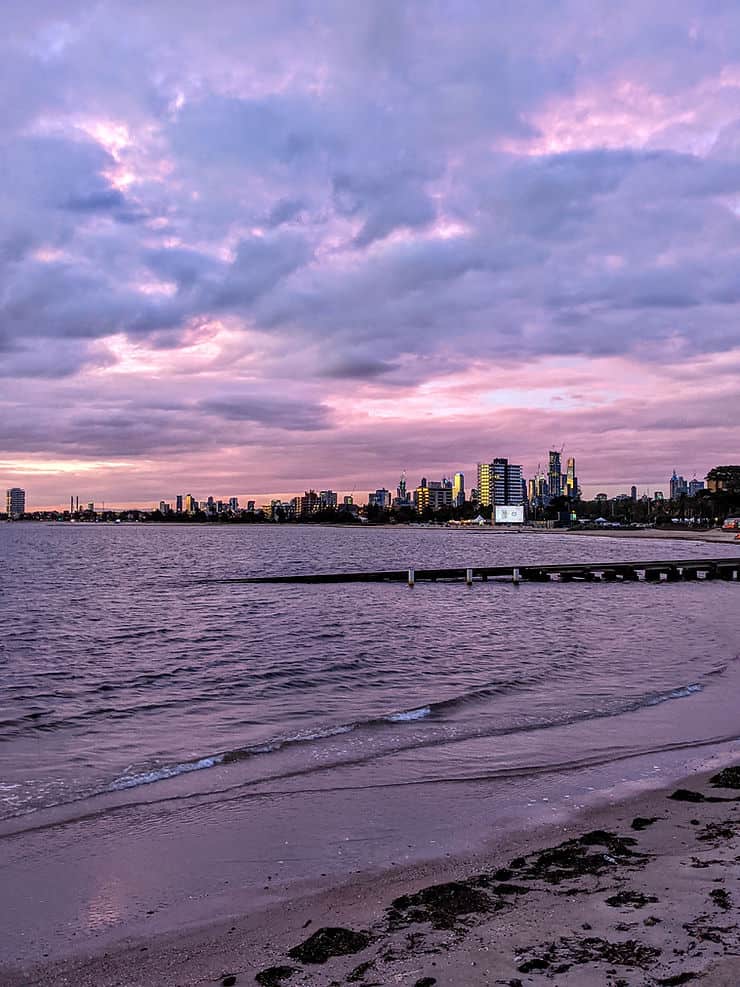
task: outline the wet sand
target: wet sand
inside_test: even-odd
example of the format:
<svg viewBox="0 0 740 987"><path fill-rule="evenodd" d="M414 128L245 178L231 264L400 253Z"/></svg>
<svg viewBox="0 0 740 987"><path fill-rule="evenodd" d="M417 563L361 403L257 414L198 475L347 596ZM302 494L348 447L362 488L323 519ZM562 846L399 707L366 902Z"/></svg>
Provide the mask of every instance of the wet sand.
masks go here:
<svg viewBox="0 0 740 987"><path fill-rule="evenodd" d="M691 776L675 788L648 792L615 804L577 814L568 821L491 841L485 853L361 877L331 890L304 888L287 902L198 928L120 942L103 953L81 953L62 962L3 969L0 984L113 985L261 984L270 987L403 984L418 987L485 984L629 987L696 983L706 987L736 987L740 982L740 885L740 768Z"/></svg>

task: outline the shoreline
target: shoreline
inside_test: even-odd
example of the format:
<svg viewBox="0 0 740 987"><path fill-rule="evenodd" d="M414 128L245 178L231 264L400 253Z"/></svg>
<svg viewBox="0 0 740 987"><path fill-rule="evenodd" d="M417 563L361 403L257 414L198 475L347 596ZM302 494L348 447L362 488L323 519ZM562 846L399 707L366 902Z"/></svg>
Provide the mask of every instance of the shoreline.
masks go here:
<svg viewBox="0 0 740 987"><path fill-rule="evenodd" d="M321 987L332 984L474 985L551 983L555 972L558 987L610 984L614 987L686 983L699 978L702 985L733 987L740 981L740 935L737 922L737 882L740 872L740 771L734 771L733 787L714 788L708 779L738 756L725 748L682 782L617 799L516 832L491 837L483 849L373 873L360 874L328 887L295 887L289 901L220 918L215 922L150 936L132 936L103 950L90 941L67 960L0 968L0 984L6 987L37 982L52 985L176 984L184 987L236 977L234 983ZM669 797L677 788L700 794L676 800ZM323 949L337 954L315 964ZM316 933L321 929L344 929L346 933Z"/></svg>

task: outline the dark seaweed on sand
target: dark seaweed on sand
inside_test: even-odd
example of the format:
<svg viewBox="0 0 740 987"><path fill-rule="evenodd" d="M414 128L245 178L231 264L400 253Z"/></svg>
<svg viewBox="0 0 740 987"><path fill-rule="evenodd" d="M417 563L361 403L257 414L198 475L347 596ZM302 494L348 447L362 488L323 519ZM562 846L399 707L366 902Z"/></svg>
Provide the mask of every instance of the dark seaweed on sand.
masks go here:
<svg viewBox="0 0 740 987"><path fill-rule="evenodd" d="M638 844L634 838L621 836L601 830L596 830L549 848L539 851L524 858L516 858L510 865L510 870L515 873L518 879L535 879L555 884L589 875L599 875L617 866L633 865L645 859L647 855L631 849Z"/></svg>
<svg viewBox="0 0 740 987"><path fill-rule="evenodd" d="M710 782L713 786L734 789L740 789L740 765L726 768L722 770L711 778Z"/></svg>
<svg viewBox="0 0 740 987"><path fill-rule="evenodd" d="M388 910L388 920L390 928L398 928L408 924L428 922L436 929L453 929L462 915L487 913L505 907L503 903L493 898L482 889L481 885L487 884L485 876L431 886L409 895L404 895L394 900Z"/></svg>
<svg viewBox="0 0 740 987"><path fill-rule="evenodd" d="M372 940L369 934L342 928L325 927L318 930L310 937L301 944L291 949L288 954L292 958L304 963L315 964L322 964L332 957L337 956L349 955L360 951L368 946Z"/></svg>
<svg viewBox="0 0 740 987"><path fill-rule="evenodd" d="M625 907L630 907L636 909L642 908L649 903L658 903L658 898L654 896L648 895L635 891L624 890L606 899L606 904L616 908Z"/></svg>
<svg viewBox="0 0 740 987"><path fill-rule="evenodd" d="M613 965L644 968L652 965L661 953L660 949L632 940L613 942L595 937L582 939L562 938L556 943L551 944L529 959L521 963L517 968L519 972L527 973L537 970L549 970L553 973L564 973L572 966L589 963L603 962Z"/></svg>

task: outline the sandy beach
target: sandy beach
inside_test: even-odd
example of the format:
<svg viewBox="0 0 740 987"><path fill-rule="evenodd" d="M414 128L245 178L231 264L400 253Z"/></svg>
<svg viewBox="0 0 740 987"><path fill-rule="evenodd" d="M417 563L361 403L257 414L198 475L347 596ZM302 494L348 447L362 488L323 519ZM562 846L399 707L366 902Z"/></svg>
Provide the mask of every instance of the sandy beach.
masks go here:
<svg viewBox="0 0 740 987"><path fill-rule="evenodd" d="M524 838L494 839L484 854L358 878L337 888L301 894L279 908L232 916L208 927L126 941L103 953L86 953L61 962L3 970L2 985L133 985L260 984L264 987L397 984L423 986L555 983L560 987L700 984L704 987L735 987L740 981L740 932L737 907L740 870L740 771L738 767L691 776L676 788L650 792L532 831Z"/></svg>

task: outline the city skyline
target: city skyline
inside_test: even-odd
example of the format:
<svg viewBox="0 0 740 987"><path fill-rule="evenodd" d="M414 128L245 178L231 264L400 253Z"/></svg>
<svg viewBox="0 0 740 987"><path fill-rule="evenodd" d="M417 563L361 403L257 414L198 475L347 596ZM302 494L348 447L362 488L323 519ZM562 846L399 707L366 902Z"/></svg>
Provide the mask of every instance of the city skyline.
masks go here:
<svg viewBox="0 0 740 987"><path fill-rule="evenodd" d="M697 476L715 463L733 461L740 408L740 339L737 328L738 87L733 39L740 33L740 8L680 2L670 32L659 7L562 4L508 5L491 18L486 5L318 5L223 6L214 17L170 3L94 6L72 1L7 10L1 46L9 91L0 139L4 164L0 237L4 292L0 305L0 373L3 405L0 482L33 490L36 503L56 503L70 486L97 500L142 503L198 480L204 489L264 497L309 487L372 488L404 469L415 476L473 469L482 445L508 455L531 476L544 449L574 448L599 489L663 483L676 463L697 463Z"/></svg>
<svg viewBox="0 0 740 987"><path fill-rule="evenodd" d="M481 503L488 507L491 497L485 482L494 487L493 472L489 481L484 481L484 492L481 497L481 466L493 470L498 463L504 464L503 485L497 499L498 503L520 503L519 495L511 496L511 480L506 475L509 469L516 470L513 480L517 490L520 483L531 492L521 500L533 500L532 489L538 478L551 482L553 474L548 471L555 455L561 466L562 494L574 489L581 492L583 500L595 500L598 494L605 494L610 498L625 496L654 498L656 493L669 499L681 492L691 495L705 487L705 474L690 478L676 475L675 467L670 477L664 477L652 483L626 484L581 483L580 478L574 475L577 457L562 458L561 452L551 451L539 472L526 473L519 464L512 466L507 458L494 457L490 462L479 462L470 470L443 471L437 478L428 470L418 480L419 485L428 483L432 488L440 486L440 481L446 481L452 493L461 481L465 496L469 498L471 491L477 490ZM207 501L221 501L227 505L237 500L242 510L248 503L259 509L273 501L286 503L309 493L329 493L341 503L348 498L361 505L373 502L374 495L385 492L394 505L398 499L392 491L401 492L395 484L367 489L370 485L343 489L335 483L320 485L310 484L284 491L262 493L256 492L191 493L201 485L189 482L178 492L163 494L160 490L156 496L140 502L106 501L76 494L54 503L27 502L27 511L65 510L68 501L71 510L77 511L93 505L96 510L143 509L148 511L158 504L167 504L172 510L188 512L188 499L199 505ZM408 490L408 504L414 504L417 485L408 478L404 469L397 478ZM26 490L22 488L21 492L26 499Z"/></svg>

